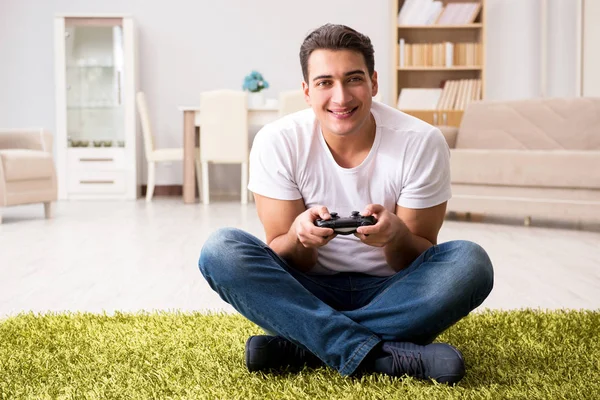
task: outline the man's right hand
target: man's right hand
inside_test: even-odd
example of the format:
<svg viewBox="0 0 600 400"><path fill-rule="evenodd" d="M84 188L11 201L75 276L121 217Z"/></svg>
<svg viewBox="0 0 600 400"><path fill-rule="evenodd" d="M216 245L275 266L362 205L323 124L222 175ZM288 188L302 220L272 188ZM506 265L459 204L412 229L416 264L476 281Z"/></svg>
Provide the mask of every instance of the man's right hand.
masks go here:
<svg viewBox="0 0 600 400"><path fill-rule="evenodd" d="M320 228L315 225L315 221L319 218L326 220L332 218L326 206L313 206L297 216L292 225L290 230L298 241L306 248L317 248L325 245L337 235L331 228Z"/></svg>

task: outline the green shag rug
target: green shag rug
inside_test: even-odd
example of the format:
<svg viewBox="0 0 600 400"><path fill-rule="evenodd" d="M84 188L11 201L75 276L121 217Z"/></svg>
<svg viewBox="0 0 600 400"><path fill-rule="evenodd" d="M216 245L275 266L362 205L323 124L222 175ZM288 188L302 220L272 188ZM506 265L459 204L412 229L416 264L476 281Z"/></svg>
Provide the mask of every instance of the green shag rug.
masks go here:
<svg viewBox="0 0 600 400"><path fill-rule="evenodd" d="M258 327L238 315L215 314L157 313L101 315L89 314L25 314L0 320L0 399L319 399L600 399L600 311L568 311L548 312L523 310L508 312L487 311L471 314L439 337L439 341L449 342L463 351L468 374L457 386L452 387L408 378L400 379L377 374L354 378L343 377L330 368L306 369L296 374L285 373L272 375L247 372L244 363L244 345L248 336L263 333Z"/></svg>

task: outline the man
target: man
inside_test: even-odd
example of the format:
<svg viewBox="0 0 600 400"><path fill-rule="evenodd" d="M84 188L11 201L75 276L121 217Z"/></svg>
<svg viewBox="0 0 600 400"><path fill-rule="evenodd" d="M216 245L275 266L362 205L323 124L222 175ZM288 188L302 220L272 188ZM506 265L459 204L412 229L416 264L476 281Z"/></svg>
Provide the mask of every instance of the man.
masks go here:
<svg viewBox="0 0 600 400"><path fill-rule="evenodd" d="M458 241L437 244L437 236L445 215L446 201L450 198L449 149L440 131L431 125L372 100L379 90L371 40L347 26L326 24L308 35L300 48L304 95L311 109L292 114L264 127L256 136L251 153L249 189L255 194L257 212L265 230L267 244L241 230L227 228L217 231L205 242L198 266L212 288L243 315L273 335L252 336L246 343L246 365L250 371L328 365L344 375L373 372L456 383L464 376L464 360L459 350L447 344L431 342L441 333L483 302L493 287L493 269L485 250L472 242ZM355 210L360 210L362 215L376 217L376 225L359 227L353 235L338 235L332 229L314 226L317 218L328 220L334 211L344 218Z"/></svg>

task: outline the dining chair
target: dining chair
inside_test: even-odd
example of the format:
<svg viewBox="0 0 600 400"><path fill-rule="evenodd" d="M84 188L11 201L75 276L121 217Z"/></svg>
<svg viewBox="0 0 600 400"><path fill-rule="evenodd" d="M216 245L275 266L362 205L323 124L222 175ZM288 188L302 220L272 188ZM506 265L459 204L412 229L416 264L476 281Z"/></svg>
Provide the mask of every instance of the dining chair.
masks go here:
<svg viewBox="0 0 600 400"><path fill-rule="evenodd" d="M183 148L168 148L156 149L154 138L149 116L145 93L140 91L136 95L136 99L137 107L140 117L143 135L144 149L147 162L147 170L148 174L147 181L146 201L151 202L155 187L155 182L156 164L162 162L183 161L184 152ZM199 190L201 186L200 169L199 148L195 148L195 161L197 182Z"/></svg>
<svg viewBox="0 0 600 400"><path fill-rule="evenodd" d="M200 100L200 156L202 175L202 202L208 205L210 201L208 168L210 163L231 164L241 164L241 204L248 204L248 167L249 149L247 92L232 90L215 90L201 93Z"/></svg>
<svg viewBox="0 0 600 400"><path fill-rule="evenodd" d="M288 91L284 91L279 94L279 115L280 117L299 111L303 110L310 107L306 102L303 90L290 90Z"/></svg>

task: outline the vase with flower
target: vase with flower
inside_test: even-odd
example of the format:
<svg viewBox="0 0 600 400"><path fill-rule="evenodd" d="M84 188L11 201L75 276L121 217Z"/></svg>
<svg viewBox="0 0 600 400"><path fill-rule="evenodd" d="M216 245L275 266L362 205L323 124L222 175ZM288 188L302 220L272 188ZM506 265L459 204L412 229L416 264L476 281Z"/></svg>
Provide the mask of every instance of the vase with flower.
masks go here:
<svg viewBox="0 0 600 400"><path fill-rule="evenodd" d="M248 101L248 105L251 107L260 107L264 105L265 101L263 94L261 91L268 88L269 84L264 78L260 72L256 71L251 71L251 73L244 78L243 86L243 90L247 91L249 92Z"/></svg>

